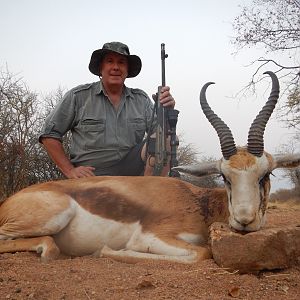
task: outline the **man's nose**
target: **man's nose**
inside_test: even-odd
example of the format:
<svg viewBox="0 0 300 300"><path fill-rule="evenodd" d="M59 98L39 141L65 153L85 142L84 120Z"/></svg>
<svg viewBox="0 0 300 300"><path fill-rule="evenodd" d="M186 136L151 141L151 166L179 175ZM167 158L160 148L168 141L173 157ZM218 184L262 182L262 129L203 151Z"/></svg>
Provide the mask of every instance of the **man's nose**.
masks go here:
<svg viewBox="0 0 300 300"><path fill-rule="evenodd" d="M113 64L113 69L119 69L119 64L117 62Z"/></svg>

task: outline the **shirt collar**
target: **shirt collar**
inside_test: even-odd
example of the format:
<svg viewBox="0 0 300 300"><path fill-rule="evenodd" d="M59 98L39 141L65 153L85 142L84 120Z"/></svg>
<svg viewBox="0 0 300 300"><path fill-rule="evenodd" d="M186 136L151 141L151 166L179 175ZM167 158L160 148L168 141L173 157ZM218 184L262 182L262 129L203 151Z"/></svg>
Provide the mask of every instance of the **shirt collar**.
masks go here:
<svg viewBox="0 0 300 300"><path fill-rule="evenodd" d="M102 81L100 81L102 80L98 81L95 89L95 94L99 94L103 93L104 95L106 94L104 89ZM124 89L123 94L124 92L125 97L129 97L134 98L134 97L130 88L129 88L125 85L124 84Z"/></svg>
<svg viewBox="0 0 300 300"><path fill-rule="evenodd" d="M95 90L95 94L100 94L102 91L104 94L104 90L103 85L101 80L97 82L96 85Z"/></svg>

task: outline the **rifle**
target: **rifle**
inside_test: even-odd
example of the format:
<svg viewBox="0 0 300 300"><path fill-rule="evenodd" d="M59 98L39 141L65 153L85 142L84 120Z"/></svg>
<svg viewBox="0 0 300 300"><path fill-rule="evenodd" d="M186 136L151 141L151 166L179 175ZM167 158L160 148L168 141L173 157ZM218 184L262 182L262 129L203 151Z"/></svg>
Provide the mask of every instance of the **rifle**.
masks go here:
<svg viewBox="0 0 300 300"><path fill-rule="evenodd" d="M168 156L171 155L170 162L170 166L169 177L177 177L178 173L172 170L172 168L178 165L176 154L177 150L178 142L176 138L176 128L179 111L172 108L166 108L161 105L159 99L161 92L162 87L166 86L165 71L165 59L169 56L165 52L165 45L163 42L161 45L161 61L162 81L162 85L158 87L158 91L156 95L155 107L157 116L157 123L155 143L155 162L153 174L155 176L160 176L164 167L168 164ZM170 136L170 146L171 152L169 152L167 145L168 136Z"/></svg>

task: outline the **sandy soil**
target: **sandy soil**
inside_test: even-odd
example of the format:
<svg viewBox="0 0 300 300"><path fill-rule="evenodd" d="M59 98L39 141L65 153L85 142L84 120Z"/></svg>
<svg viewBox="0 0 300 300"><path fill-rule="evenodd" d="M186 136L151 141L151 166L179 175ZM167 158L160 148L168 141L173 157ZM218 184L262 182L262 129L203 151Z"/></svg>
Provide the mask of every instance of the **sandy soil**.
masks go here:
<svg viewBox="0 0 300 300"><path fill-rule="evenodd" d="M217 266L212 259L193 265L185 265L163 262L142 262L135 264L120 263L109 259L88 257L72 258L63 258L47 263L41 263L37 254L33 253L0 254L0 299L127 299L233 299L286 299L293 300L300 299L300 265L287 269L261 272L257 274L246 274L240 275L235 272L231 273ZM268 226L300 225L300 206L270 204L268 211Z"/></svg>

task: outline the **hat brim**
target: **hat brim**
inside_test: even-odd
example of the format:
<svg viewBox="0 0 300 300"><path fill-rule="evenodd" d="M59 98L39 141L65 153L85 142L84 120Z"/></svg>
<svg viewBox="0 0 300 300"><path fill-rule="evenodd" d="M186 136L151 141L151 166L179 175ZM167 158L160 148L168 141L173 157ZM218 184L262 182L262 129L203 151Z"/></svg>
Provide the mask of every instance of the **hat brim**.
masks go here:
<svg viewBox="0 0 300 300"><path fill-rule="evenodd" d="M100 64L106 54L110 52L113 52L126 56L128 60L128 73L127 77L130 78L135 77L140 73L142 65L141 59L138 56L134 55L125 55L116 51L109 50L105 49L98 49L93 52L90 60L89 67L90 72L94 74L94 75L101 76L100 71Z"/></svg>

